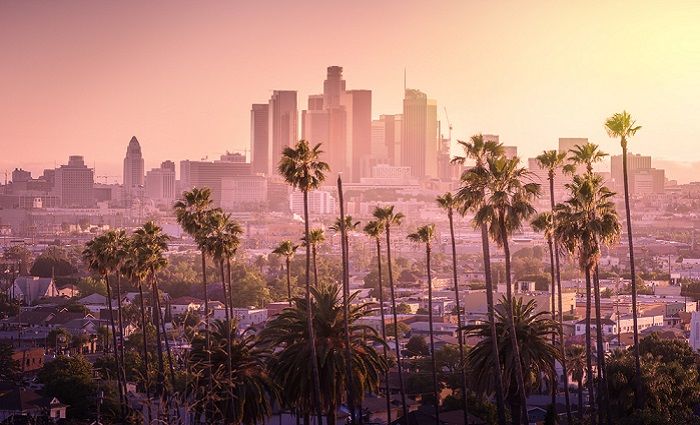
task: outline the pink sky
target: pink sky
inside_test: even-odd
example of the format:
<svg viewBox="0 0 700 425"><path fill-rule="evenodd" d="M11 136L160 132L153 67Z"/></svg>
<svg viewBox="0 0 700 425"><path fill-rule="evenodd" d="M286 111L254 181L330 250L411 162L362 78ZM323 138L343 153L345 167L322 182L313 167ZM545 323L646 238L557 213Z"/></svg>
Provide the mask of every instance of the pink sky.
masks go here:
<svg viewBox="0 0 700 425"><path fill-rule="evenodd" d="M83 154L99 175L121 175L121 161L132 134L140 139L148 169L165 159L200 158L249 147L249 104L267 100L272 89L298 89L302 107L308 94L320 92L327 65L343 65L348 87L373 89L373 114L401 112L403 67L408 69L408 86L421 89L439 101L441 119L447 106L456 138L465 138L476 132L498 133L505 144L517 144L524 158L555 145L558 137L588 137L613 154L620 147L606 136L601 126L606 115L627 108L644 127L633 141L631 150L674 161L700 161L697 147L700 141L700 2L615 2L353 1L304 1L212 2L172 1L126 2L86 1L46 2L17 0L0 2L0 170L21 166L34 172L66 161L69 154Z"/></svg>

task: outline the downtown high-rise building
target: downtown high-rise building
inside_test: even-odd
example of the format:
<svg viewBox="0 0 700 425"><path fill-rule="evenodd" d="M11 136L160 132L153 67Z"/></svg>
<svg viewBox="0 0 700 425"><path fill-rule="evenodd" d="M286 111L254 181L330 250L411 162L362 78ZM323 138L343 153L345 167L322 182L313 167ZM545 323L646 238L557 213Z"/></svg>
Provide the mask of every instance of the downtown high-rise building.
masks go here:
<svg viewBox="0 0 700 425"><path fill-rule="evenodd" d="M165 204L173 202L176 198L176 178L175 163L172 161L163 161L159 168L152 169L146 173L144 181L145 191L145 196L149 199Z"/></svg>
<svg viewBox="0 0 700 425"><path fill-rule="evenodd" d="M123 183L125 194L130 195L144 185L144 177L145 173L144 166L144 161L140 145L135 135L130 141L127 148L126 155L123 162Z"/></svg>
<svg viewBox="0 0 700 425"><path fill-rule="evenodd" d="M371 134L371 146L372 158L378 163L382 163L390 165L398 165L401 161L401 135L403 123L401 113L394 115L380 115L378 119L372 121Z"/></svg>
<svg viewBox="0 0 700 425"><path fill-rule="evenodd" d="M410 167L412 176L418 178L438 178L438 162L437 158L439 146L438 134L437 105L435 101L428 99L426 94L418 90L406 88L403 103L403 125L401 137L401 165Z"/></svg>
<svg viewBox="0 0 700 425"><path fill-rule="evenodd" d="M59 199L62 207L67 208L89 208L95 206L94 187L94 170L87 167L82 156L74 155L69 157L68 164L62 165L54 171L54 192Z"/></svg>
<svg viewBox="0 0 700 425"><path fill-rule="evenodd" d="M251 126L250 130L251 144L251 161L253 173L269 174L269 158L270 146L269 131L270 127L269 116L269 104L253 104L251 108Z"/></svg>
<svg viewBox="0 0 700 425"><path fill-rule="evenodd" d="M327 70L326 78L323 84L323 94L309 95L307 109L302 112L302 137L314 145L321 142L325 160L329 163L332 173L342 173L346 181L358 181L362 177L370 174L372 155L371 105L372 99L370 90L346 90L346 84L342 74L343 68L338 66L329 66Z"/></svg>
<svg viewBox="0 0 700 425"><path fill-rule="evenodd" d="M268 144L269 154L267 158L267 175L271 175L276 174L279 161L283 151L287 147L292 146L297 142L298 134L298 123L297 92L288 90L275 90L270 99L268 105L268 136L269 140ZM252 156L256 156L255 152Z"/></svg>

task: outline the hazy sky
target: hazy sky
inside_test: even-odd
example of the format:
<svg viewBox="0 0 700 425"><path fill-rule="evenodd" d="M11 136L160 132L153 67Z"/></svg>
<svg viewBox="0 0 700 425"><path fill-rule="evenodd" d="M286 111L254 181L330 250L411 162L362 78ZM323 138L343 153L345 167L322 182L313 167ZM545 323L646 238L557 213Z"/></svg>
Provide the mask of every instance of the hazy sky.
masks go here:
<svg viewBox="0 0 700 425"><path fill-rule="evenodd" d="M244 150L249 146L250 103L267 101L272 89L298 89L301 108L308 94L320 93L327 65L343 65L348 88L373 89L373 115L401 112L403 70L406 66L409 87L421 89L438 101L441 120L446 106L457 139L479 132L500 134L504 144L517 144L523 158L555 145L558 137L588 137L611 153L620 147L606 136L601 125L608 114L627 108L644 127L631 144L632 150L668 160L692 162L700 159L700 2L448 1L195 1L4 1L0 2L0 170L21 166L34 172L66 161L69 154L83 154L99 175L121 175L121 161L132 134L140 139L148 169L165 159L212 157L227 150Z"/></svg>

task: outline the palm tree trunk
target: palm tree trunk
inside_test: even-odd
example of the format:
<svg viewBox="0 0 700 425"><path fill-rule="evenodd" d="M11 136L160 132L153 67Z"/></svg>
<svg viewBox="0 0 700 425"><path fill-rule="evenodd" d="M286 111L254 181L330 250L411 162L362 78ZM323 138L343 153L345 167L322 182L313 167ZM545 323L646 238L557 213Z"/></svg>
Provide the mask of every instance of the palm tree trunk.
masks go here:
<svg viewBox="0 0 700 425"><path fill-rule="evenodd" d="M600 293L599 274L598 265L596 264L593 278L595 301L596 318L597 340L597 350L598 384L599 421L602 425L604 413L608 411L607 406L607 388L606 373L605 354L603 345L603 341L601 315Z"/></svg>
<svg viewBox="0 0 700 425"><path fill-rule="evenodd" d="M165 327L165 321L160 306L160 301L158 298L158 304L157 309L161 325L161 329L163 334L164 343L168 360L169 371L169 375L171 387L171 391L174 393L176 386L173 360L174 358L172 355L170 344L167 337L167 333ZM179 423L180 415L179 407L176 401L175 406L175 410L177 419L177 423Z"/></svg>
<svg viewBox="0 0 700 425"><path fill-rule="evenodd" d="M462 320L462 311L460 301L458 280L457 273L457 263L456 244L453 219L453 210L451 206L448 211L448 216L451 240L452 258L452 267L456 306L457 312L458 342L460 361L460 373L463 402L464 424L469 425L469 419L467 397L467 382L464 352L464 338L462 330L463 325Z"/></svg>
<svg viewBox="0 0 700 425"><path fill-rule="evenodd" d="M113 349L115 358L115 362L117 366L118 394L119 392L120 408L122 418L124 418L126 413L126 395L124 391L122 370L120 366L119 357L119 351L117 347L117 338L112 301L111 291L108 274L106 271L104 277L106 286L108 303L108 308L110 316L110 321L113 343Z"/></svg>
<svg viewBox="0 0 700 425"><path fill-rule="evenodd" d="M568 424L572 423L573 419L571 409L568 372L563 328L563 305L560 272L560 268L559 247L556 239L553 239L553 246L557 288L558 302L559 324L559 337L562 369L564 377L564 389L567 418ZM554 185L554 171L549 173L549 181L550 203L552 218L552 227L556 228L555 214Z"/></svg>
<svg viewBox="0 0 700 425"><path fill-rule="evenodd" d="M433 386L433 390L435 399L435 416L436 424L440 425L440 417L439 413L440 399L440 395L437 374L437 365L435 355L435 349L433 323L433 292L432 283L431 260L431 250L430 243L426 243L426 250L427 271L428 283L428 298L429 304L428 308L429 324L429 334L431 359Z"/></svg>
<svg viewBox="0 0 700 425"><path fill-rule="evenodd" d="M206 260L206 253L202 249L201 256L201 260L203 284L204 306L205 337L205 343L207 355L207 364L211 366L211 342L210 337L209 314L208 286L207 283ZM207 368L208 393L209 395L213 394L213 382L210 368ZM211 402L208 396L207 408L211 409ZM205 407L205 415L207 414L207 410Z"/></svg>
<svg viewBox="0 0 700 425"><path fill-rule="evenodd" d="M144 297L142 287L142 282L139 280L138 284L140 299L141 326L142 334L143 350L144 358L143 356L144 372L145 388L145 392L148 402L148 415L150 416L150 380L148 370L148 358L147 333L147 328L145 308ZM148 422L150 423L150 417Z"/></svg>
<svg viewBox="0 0 700 425"><path fill-rule="evenodd" d="M580 422L582 422L583 418L583 409L584 411L583 402L583 383L582 379L577 380L578 386L578 417Z"/></svg>
<svg viewBox="0 0 700 425"><path fill-rule="evenodd" d="M230 382L232 375L231 350L231 345L232 341L231 330L232 323L230 314L224 267L224 260L220 258L219 263L220 273L222 281L223 298L224 302L226 327L226 339L227 345L226 349L227 359L226 365L227 369L227 376ZM224 417L230 418L232 413L231 411L232 405L230 398L227 397L225 403L225 408Z"/></svg>
<svg viewBox="0 0 700 425"><path fill-rule="evenodd" d="M231 265L231 261L230 257L227 257L226 262L227 272L228 290L229 300L230 316L233 321L237 321L236 320L234 309L233 296L232 278Z"/></svg>
<svg viewBox="0 0 700 425"><path fill-rule="evenodd" d="M556 315L556 288L555 271L553 247L553 242L551 237L547 238L550 260L551 292L551 312L552 320L555 324L557 322ZM558 375L556 371L556 359L554 359L552 366L551 389L551 403L553 408L556 409L556 399L558 383ZM552 346L556 348L556 331L552 331Z"/></svg>
<svg viewBox="0 0 700 425"><path fill-rule="evenodd" d="M314 287L318 288L318 276L317 261L317 257L316 246L312 245L311 249L312 253L313 267L314 283Z"/></svg>
<svg viewBox="0 0 700 425"><path fill-rule="evenodd" d="M389 223L386 223L386 232L387 254L388 272L391 300L392 304L393 324L395 343L396 356L398 373L400 394L402 403L402 412L406 422L408 419L408 408L406 398L405 386L403 376L403 370L401 358L400 343L400 338L398 330L398 316L396 308L396 300L393 276L391 254L391 244L390 227Z"/></svg>
<svg viewBox="0 0 700 425"><path fill-rule="evenodd" d="M165 374L163 356L163 351L161 343L160 313L159 291L158 290L156 281L153 271L151 274L153 319L156 335L156 345L158 360L157 358L158 372L158 377L156 391L156 395L163 397L165 386L164 387Z"/></svg>
<svg viewBox="0 0 700 425"><path fill-rule="evenodd" d="M120 357L117 362L122 374L123 380L123 389L125 396L127 395L126 382L127 381L126 374L124 354L124 331L122 311L121 284L121 273L117 270L117 276L116 293L117 297L118 319L119 333L120 337L119 352Z"/></svg>
<svg viewBox="0 0 700 425"><path fill-rule="evenodd" d="M380 313L381 321L380 327L382 340L386 342L386 330L385 319L384 300L382 276L381 246L379 236L376 239L377 256L378 272L379 294ZM387 367L384 378L385 382L387 417L387 423L391 423L391 399L389 379L389 372ZM383 350L384 358L387 359L387 349L386 345L383 345Z"/></svg>
<svg viewBox="0 0 700 425"><path fill-rule="evenodd" d="M346 365L347 396L348 406L350 412L351 422L353 425L357 423L355 404L355 398L352 368L352 354L349 324L349 298L350 294L349 285L349 256L347 240L347 231L345 219L344 201L342 183L341 177L339 175L337 182L339 196L340 212L341 248L343 283L343 317L345 337L345 355L347 360ZM316 254L314 245L313 249L314 255L314 276L317 280L316 271ZM333 411L333 419L335 423L335 411ZM316 285L318 288L318 283L316 279Z"/></svg>
<svg viewBox="0 0 700 425"><path fill-rule="evenodd" d="M509 306L507 309L508 324L510 329L510 338L513 349L513 355L515 362L515 376L519 394L521 407L523 411L523 424L528 425L529 421L527 409L527 396L525 391L525 387L519 346L516 333L513 314L513 300L512 297L508 299ZM512 284L510 252L508 239L508 235L503 214L499 214L499 224L502 240L505 258L505 270L507 287L510 288Z"/></svg>
<svg viewBox="0 0 700 425"><path fill-rule="evenodd" d="M307 322L311 355L311 364L314 392L315 412L318 418L318 425L321 425L323 416L321 404L321 389L317 350L315 334L314 319L311 296L310 275L311 261L310 244L306 243L306 284ZM304 215L305 239L309 241L309 223L308 200L308 191L303 189Z"/></svg>
<svg viewBox="0 0 700 425"><path fill-rule="evenodd" d="M638 321L637 289L636 278L634 254L633 236L631 218L631 210L629 196L627 158L627 142L623 136L621 142L623 153L622 157L625 207L627 232L628 238L630 265L632 302L634 353L635 361L635 377L634 381L635 389L635 406L640 409L643 405L643 393L641 381L640 351L639 346Z"/></svg>
<svg viewBox="0 0 700 425"><path fill-rule="evenodd" d="M586 317L585 321L586 331L585 335L586 339L585 345L586 349L587 376L588 400L592 412L595 406L594 397L593 374L591 340L591 283L590 268L586 267L585 271L586 285ZM595 418L591 416L592 421L595 422Z"/></svg>
<svg viewBox="0 0 700 425"><path fill-rule="evenodd" d="M290 264L290 259L288 255L286 258L286 273L287 285L288 297L288 301L290 308L292 305L292 300L291 285Z"/></svg>
<svg viewBox="0 0 700 425"><path fill-rule="evenodd" d="M499 351L494 309L493 284L491 272L489 239L488 230L485 223L481 225L482 246L483 256L488 316L492 345L491 349L492 355L492 363L493 367L498 419L499 425L506 425L505 412L505 404Z"/></svg>

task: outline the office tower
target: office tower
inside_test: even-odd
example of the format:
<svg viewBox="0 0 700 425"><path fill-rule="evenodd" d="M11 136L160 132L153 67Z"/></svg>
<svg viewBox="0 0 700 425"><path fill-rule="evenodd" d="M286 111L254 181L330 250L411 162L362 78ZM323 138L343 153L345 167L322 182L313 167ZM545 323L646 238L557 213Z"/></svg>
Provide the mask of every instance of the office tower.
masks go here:
<svg viewBox="0 0 700 425"><path fill-rule="evenodd" d="M435 102L428 100L426 94L414 89L406 89L403 104L403 122L401 150L401 165L411 167L412 176L420 178L427 177L437 177L437 151L438 147L437 128L437 108Z"/></svg>
<svg viewBox="0 0 700 425"><path fill-rule="evenodd" d="M378 120L372 120L372 157L377 159L376 163L385 163L391 165L396 165L400 163L400 158L402 123L402 114L395 115L380 115Z"/></svg>
<svg viewBox="0 0 700 425"><path fill-rule="evenodd" d="M267 161L267 175L277 174L277 166L280 160L284 148L292 146L297 142L298 128L297 91L275 90L270 98L268 107L269 123L268 137L269 136L270 155Z"/></svg>
<svg viewBox="0 0 700 425"><path fill-rule="evenodd" d="M269 104L253 104L251 108L251 150L252 156L251 161L253 173L257 173L268 174L268 167L270 150L269 125Z"/></svg>
<svg viewBox="0 0 700 425"><path fill-rule="evenodd" d="M345 177L351 181L359 181L360 177L370 175L371 165L371 110L372 94L370 90L349 90L344 93L341 100L345 108L346 116L346 154L349 161L346 161L346 167L350 173Z"/></svg>
<svg viewBox="0 0 700 425"><path fill-rule="evenodd" d="M631 195L643 195L663 192L665 183L665 174L664 170L652 168L651 156L628 153L627 160L629 191ZM613 190L619 193L623 193L624 189L624 183L622 155L615 155L611 157L611 177L613 181L610 184Z"/></svg>
<svg viewBox="0 0 700 425"><path fill-rule="evenodd" d="M343 67L331 66L327 68L327 75L323 85L324 93L309 96L307 109L302 112L302 137L314 145L321 142L325 160L329 165L333 174L341 173L346 181L358 181L362 175L369 175L371 156L371 90L346 90L346 85L342 75Z"/></svg>
<svg viewBox="0 0 700 425"><path fill-rule="evenodd" d="M176 198L176 182L175 163L171 161L164 161L159 168L152 169L146 173L145 180L145 193L146 197L159 203L172 203Z"/></svg>
<svg viewBox="0 0 700 425"><path fill-rule="evenodd" d="M222 179L221 184L221 207L230 211L258 211L266 205L268 192L268 179L260 175L241 175Z"/></svg>
<svg viewBox="0 0 700 425"><path fill-rule="evenodd" d="M94 181L94 170L87 167L82 156L73 155L69 157L68 165L62 165L56 169L54 176L54 192L61 201L61 206L65 208L86 208L93 207L95 203L93 191Z"/></svg>
<svg viewBox="0 0 700 425"><path fill-rule="evenodd" d="M130 141L127 148L126 155L123 162L123 182L124 190L127 196L133 192L135 188L143 187L144 183L144 159L143 159L140 145L135 135Z"/></svg>
<svg viewBox="0 0 700 425"><path fill-rule="evenodd" d="M637 170L647 170L652 168L651 163L651 156L645 156L638 154L627 153L627 163L628 175L632 175ZM611 177L614 181L615 187L623 188L623 168L622 155L613 155L611 158Z"/></svg>
<svg viewBox="0 0 700 425"><path fill-rule="evenodd" d="M324 89L323 94L323 106L328 109L334 108L340 106L341 98L342 95L345 91L345 82L342 75L343 68L339 66L331 66L327 68L327 77L323 84Z"/></svg>
<svg viewBox="0 0 700 425"><path fill-rule="evenodd" d="M180 162L180 182L181 190L189 190L195 187L202 188L206 187L211 189L213 205L220 208L222 197L222 181L240 176L248 176L252 175L252 171L251 164L243 162L219 161L213 162L184 160Z"/></svg>

